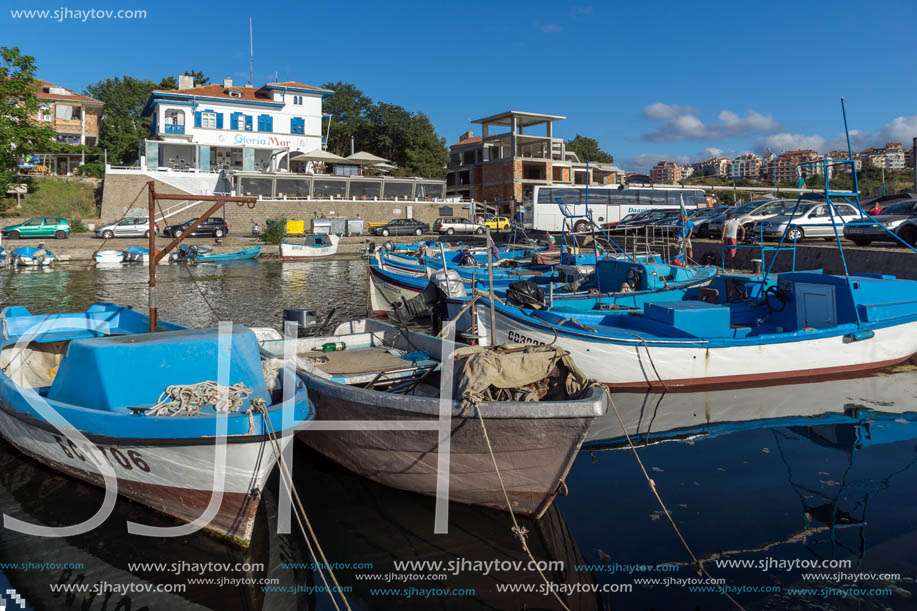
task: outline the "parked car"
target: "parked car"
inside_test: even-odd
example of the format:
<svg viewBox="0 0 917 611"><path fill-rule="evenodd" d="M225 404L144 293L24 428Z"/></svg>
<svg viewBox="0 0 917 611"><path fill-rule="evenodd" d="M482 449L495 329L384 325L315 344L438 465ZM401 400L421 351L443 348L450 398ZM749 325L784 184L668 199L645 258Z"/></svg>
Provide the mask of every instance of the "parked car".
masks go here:
<svg viewBox="0 0 917 611"><path fill-rule="evenodd" d="M905 193L892 194L876 197L862 201L860 206L872 216L880 214L888 207L898 202L917 199L914 193Z"/></svg>
<svg viewBox="0 0 917 611"><path fill-rule="evenodd" d="M488 219L484 222L485 226L493 231L507 231L510 229L511 223L509 218L504 216L495 216Z"/></svg>
<svg viewBox="0 0 917 611"><path fill-rule="evenodd" d="M709 237L714 237L719 238L719 235L715 236L710 235L708 229L709 224L713 219L717 218L722 214L726 213L729 206L725 205L718 205L710 208L702 208L697 210L691 218L694 224L694 233L698 238Z"/></svg>
<svg viewBox="0 0 917 611"><path fill-rule="evenodd" d="M71 230L69 223L66 218L54 217L34 217L24 222L19 224L6 227L0 230L1 236L12 239L17 239L21 237L53 237L57 239L65 239L69 237Z"/></svg>
<svg viewBox="0 0 917 611"><path fill-rule="evenodd" d="M457 233L460 234L475 234L479 235L485 233L485 229L483 225L474 222L468 219L457 217L440 217L435 220L432 226L434 231L441 234L453 235Z"/></svg>
<svg viewBox="0 0 917 611"><path fill-rule="evenodd" d="M222 217L210 217L202 223L189 235L194 236L210 236L218 238L228 235L230 229ZM183 223L168 226L163 230L163 235L171 237L177 237L186 233L188 229L198 218L194 218Z"/></svg>
<svg viewBox="0 0 917 611"><path fill-rule="evenodd" d="M378 236L401 235L421 235L430 231L430 227L426 224L411 218L406 219L394 219L381 226L372 227L371 234Z"/></svg>
<svg viewBox="0 0 917 611"><path fill-rule="evenodd" d="M693 237L701 237L700 230L710 220L726 209L725 205L713 208L702 208L687 210L687 217L694 223ZM664 217L652 223L656 226L662 228L664 232L669 233L680 225L681 212L678 210L668 214Z"/></svg>
<svg viewBox="0 0 917 611"><path fill-rule="evenodd" d="M709 235L716 238L720 237L727 213L732 212L734 216L745 229L747 239L752 239L758 235L753 232L754 223L777 216L796 205L797 200L779 199L775 200L754 200L741 205L728 207L719 215L706 223L705 235Z"/></svg>
<svg viewBox="0 0 917 611"><path fill-rule="evenodd" d="M868 246L872 241L897 242L895 235L911 246L917 246L917 199L912 199L891 204L883 210L881 214L874 216L877 224L845 226L844 231L844 236L859 246Z"/></svg>
<svg viewBox="0 0 917 611"><path fill-rule="evenodd" d="M106 239L117 237L134 237L138 236L149 237L150 233L149 222L147 217L126 217L116 223L105 225L95 229L95 236ZM154 223L153 234L158 233L159 229L158 225Z"/></svg>
<svg viewBox="0 0 917 611"><path fill-rule="evenodd" d="M790 217L791 208L787 213L770 218L764 221L756 222L753 228L753 235L759 235L762 229L764 238L780 238L786 230L786 240L796 241L811 237L822 237L828 239L834 239L835 233L835 224L843 225L849 222L860 220L861 215L855 206L844 203L838 203L833 206L834 210L830 210L827 203L807 202L803 200L796 209L794 215ZM844 227L838 227L838 232L843 232Z"/></svg>

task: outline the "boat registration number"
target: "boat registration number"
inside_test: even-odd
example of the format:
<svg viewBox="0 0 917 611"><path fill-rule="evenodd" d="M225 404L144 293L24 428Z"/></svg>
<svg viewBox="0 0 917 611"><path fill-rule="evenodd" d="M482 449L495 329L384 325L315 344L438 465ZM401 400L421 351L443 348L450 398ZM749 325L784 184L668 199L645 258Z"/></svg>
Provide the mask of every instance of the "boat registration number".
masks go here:
<svg viewBox="0 0 917 611"><path fill-rule="evenodd" d="M151 470L149 465L137 450L129 450L123 451L114 447L107 448L97 445L93 445L88 448L98 450L113 467L115 463L120 467L126 470L131 470L135 468L148 474ZM85 455L89 453L86 447L78 445L69 439L65 440L56 435L54 437L59 447L67 457L72 460L89 461Z"/></svg>
<svg viewBox="0 0 917 611"><path fill-rule="evenodd" d="M540 343L540 342L515 331L507 331L507 337L508 341L512 343L529 344L536 344Z"/></svg>

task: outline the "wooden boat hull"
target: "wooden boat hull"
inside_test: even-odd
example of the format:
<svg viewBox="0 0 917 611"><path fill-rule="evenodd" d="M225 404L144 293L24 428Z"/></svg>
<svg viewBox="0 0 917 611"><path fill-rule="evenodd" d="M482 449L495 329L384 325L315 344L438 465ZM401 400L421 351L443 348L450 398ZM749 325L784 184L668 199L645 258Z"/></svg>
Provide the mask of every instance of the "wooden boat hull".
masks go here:
<svg viewBox="0 0 917 611"><path fill-rule="evenodd" d="M370 278L369 284L370 303L373 313L378 316L385 316L392 311L393 305L410 299L420 294L423 290L409 284L394 282L392 277L379 272L374 266L369 266Z"/></svg>
<svg viewBox="0 0 917 611"><path fill-rule="evenodd" d="M144 440L117 440L86 434L93 446L77 447L50 425L15 412L0 400L0 434L22 453L56 470L95 485L105 486L101 473L88 457L88 452L105 458L115 470L119 494L185 522L192 522L203 514L209 504L214 486L215 450L212 438L197 440L150 439ZM261 435L241 438L230 438L226 447L226 461L223 498L216 515L204 529L243 545L250 543L261 492L276 462L276 457L270 442Z"/></svg>
<svg viewBox="0 0 917 611"><path fill-rule="evenodd" d="M584 374L615 389L626 391L644 391L648 389L695 389L757 385L771 385L853 375L889 367L908 359L917 352L917 321L874 329L875 336L854 342L849 330L827 335L821 334L810 339L796 338L791 341L712 347L702 341L662 342L643 343L636 336L612 340L581 329L560 328L532 317L518 315L510 309L497 305L495 314L497 343L553 343L569 351ZM478 323L486 344L491 341L489 306L480 302L476 305Z"/></svg>
<svg viewBox="0 0 917 611"><path fill-rule="evenodd" d="M484 506L538 518L545 512L559 492L565 493L564 480L593 420L606 411L604 391L593 388L584 399L561 403L486 403L481 406L489 436L510 504L506 503L477 414L464 415L460 404L454 402L452 412L449 481L449 501ZM302 423L296 435L311 447L351 471L385 486L432 496L436 496L438 460L438 430L310 430L310 423ZM305 372L303 376L315 407L317 421L398 421L409 422L436 420L439 408L439 398L399 395L367 390L336 383Z"/></svg>

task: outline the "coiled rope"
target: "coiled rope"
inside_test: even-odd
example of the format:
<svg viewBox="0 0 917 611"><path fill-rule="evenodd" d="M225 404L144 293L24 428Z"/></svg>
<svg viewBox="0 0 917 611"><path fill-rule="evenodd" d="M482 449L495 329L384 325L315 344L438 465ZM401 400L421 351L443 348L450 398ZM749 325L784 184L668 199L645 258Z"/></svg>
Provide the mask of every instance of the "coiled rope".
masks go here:
<svg viewBox="0 0 917 611"><path fill-rule="evenodd" d="M168 386L160 396L156 404L144 412L147 416L193 416L200 415L204 407L212 406L216 412L226 414L239 412L246 399L251 395L252 390L243 383L239 382L230 386L223 386L213 381L204 381L194 384ZM248 412L257 411L264 400L256 398L252 400Z"/></svg>

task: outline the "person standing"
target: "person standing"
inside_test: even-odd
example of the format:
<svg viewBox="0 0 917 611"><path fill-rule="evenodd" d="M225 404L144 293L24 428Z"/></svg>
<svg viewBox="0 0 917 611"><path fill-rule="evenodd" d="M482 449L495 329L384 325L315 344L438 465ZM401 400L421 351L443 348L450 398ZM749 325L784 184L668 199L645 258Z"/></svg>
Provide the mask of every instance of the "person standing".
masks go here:
<svg viewBox="0 0 917 611"><path fill-rule="evenodd" d="M679 231L680 238L679 243L683 253L686 257L686 262L693 260L693 251L691 239L693 235L694 223L687 216L686 212L682 209L680 218Z"/></svg>
<svg viewBox="0 0 917 611"><path fill-rule="evenodd" d="M728 212L722 229L721 238L724 245L729 246L733 246L728 252L730 260L729 267L734 269L734 261L737 249L733 248L737 245L737 237L740 230L743 241L745 237L745 227L741 225L738 219L736 219L732 211Z"/></svg>

